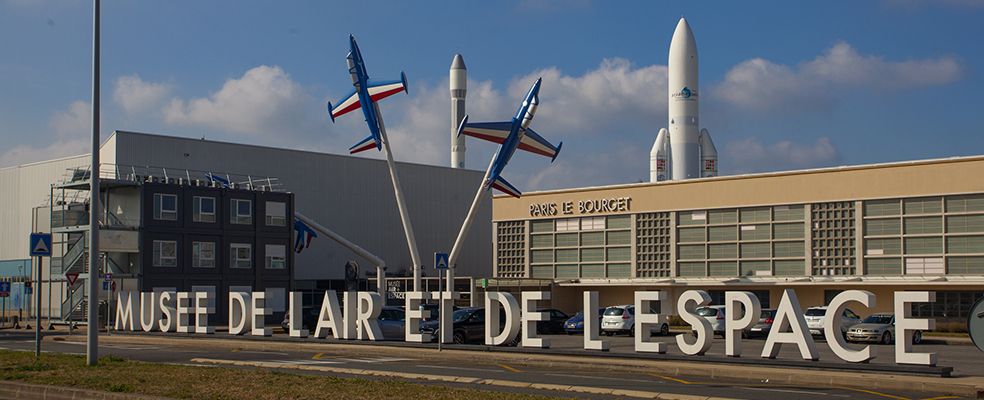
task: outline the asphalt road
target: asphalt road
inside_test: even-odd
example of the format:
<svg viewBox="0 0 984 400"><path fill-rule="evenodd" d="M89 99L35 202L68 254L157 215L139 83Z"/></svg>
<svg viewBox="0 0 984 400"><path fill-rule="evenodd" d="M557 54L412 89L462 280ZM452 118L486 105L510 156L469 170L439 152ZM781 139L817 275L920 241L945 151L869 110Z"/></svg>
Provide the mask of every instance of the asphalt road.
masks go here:
<svg viewBox="0 0 984 400"><path fill-rule="evenodd" d="M104 344L100 346L100 355L110 354L136 360L193 365L202 365L193 359L205 359L271 363L275 366L282 365L326 366L359 370L390 371L566 385L574 385L667 393L752 399L781 396L785 399L923 399L944 396L939 393L909 392L884 390L870 391L820 385L793 385L680 375L666 376L639 371L635 372L615 372L601 366L555 364L543 366L474 361L464 364L460 361L407 350L404 356L383 355L367 346L336 346L326 345L322 351L258 351L207 345L208 341L190 340L186 342L167 345L145 344ZM50 337L44 344L45 351L75 354L85 354L84 342L66 340L52 341ZM0 348L33 351L34 341L22 335L0 335ZM475 388L486 390L504 390L582 398L599 398L594 396L569 393L483 385L469 385ZM557 346L572 342L581 337L551 336ZM615 348L628 347L629 338L615 338ZM329 372L304 371L310 373L338 376L356 376ZM470 386L458 384L441 384L452 386Z"/></svg>

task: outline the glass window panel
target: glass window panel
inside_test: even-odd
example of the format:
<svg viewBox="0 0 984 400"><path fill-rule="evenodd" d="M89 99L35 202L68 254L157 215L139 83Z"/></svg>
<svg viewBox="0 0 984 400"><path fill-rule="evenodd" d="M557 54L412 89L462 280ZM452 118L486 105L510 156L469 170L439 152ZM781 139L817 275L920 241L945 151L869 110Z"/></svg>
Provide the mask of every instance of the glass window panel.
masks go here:
<svg viewBox="0 0 984 400"><path fill-rule="evenodd" d="M744 225L739 228L741 240L745 241L750 240L766 240L771 238L771 227L768 225Z"/></svg>
<svg viewBox="0 0 984 400"><path fill-rule="evenodd" d="M914 238L906 238L904 242L906 254L938 254L942 253L943 245L942 237L918 237Z"/></svg>
<svg viewBox="0 0 984 400"><path fill-rule="evenodd" d="M267 244L265 247L265 267L268 269L286 269L286 246L282 245Z"/></svg>
<svg viewBox="0 0 984 400"><path fill-rule="evenodd" d="M708 241L732 241L737 240L737 226L720 226L716 227L708 227Z"/></svg>
<svg viewBox="0 0 984 400"><path fill-rule="evenodd" d="M210 268L215 267L215 242L193 242L192 250L193 260L192 266L198 268Z"/></svg>
<svg viewBox="0 0 984 400"><path fill-rule="evenodd" d="M901 224L898 218L891 218L889 219L883 219L865 220L864 225L865 235L899 235L901 228Z"/></svg>
<svg viewBox="0 0 984 400"><path fill-rule="evenodd" d="M984 232L984 215L959 215L955 216L947 216L947 231L950 233L973 233Z"/></svg>
<svg viewBox="0 0 984 400"><path fill-rule="evenodd" d="M769 258L771 255L770 251L771 247L769 243L742 243L740 249L742 258Z"/></svg>
<svg viewBox="0 0 984 400"><path fill-rule="evenodd" d="M732 209L725 210L711 210L707 212L708 224L716 224L733 223L737 222L737 211Z"/></svg>
<svg viewBox="0 0 984 400"><path fill-rule="evenodd" d="M705 258L705 245L679 245L678 248L678 258L682 260L701 259Z"/></svg>
<svg viewBox="0 0 984 400"><path fill-rule="evenodd" d="M899 238L879 238L877 239L866 239L865 244L866 254L870 255L895 254L901 254L901 242Z"/></svg>
<svg viewBox="0 0 984 400"><path fill-rule="evenodd" d="M230 244L230 268L252 268L251 244L232 243L234 244Z"/></svg>
<svg viewBox="0 0 984 400"><path fill-rule="evenodd" d="M709 272L709 276L713 276L732 277L737 276L737 266L736 262L731 261L727 262L719 262L709 262L708 266Z"/></svg>
<svg viewBox="0 0 984 400"><path fill-rule="evenodd" d="M551 279L554 278L554 269L553 265L547 265L539 266L535 265L530 267L531 274L531 278Z"/></svg>
<svg viewBox="0 0 984 400"><path fill-rule="evenodd" d="M606 249L607 257L607 261L630 261L631 257L630 247L616 247Z"/></svg>
<svg viewBox="0 0 984 400"><path fill-rule="evenodd" d="M605 236L603 232L589 232L581 234L581 246L587 246L604 245Z"/></svg>
<svg viewBox="0 0 984 400"><path fill-rule="evenodd" d="M678 225L701 225L706 224L707 220L707 211L685 211L678 213Z"/></svg>
<svg viewBox="0 0 984 400"><path fill-rule="evenodd" d="M903 207L905 214L917 214L940 213L942 210L942 203L940 197L933 197L929 198L912 198L903 200Z"/></svg>
<svg viewBox="0 0 984 400"><path fill-rule="evenodd" d="M760 207L756 208L745 208L740 211L740 219L742 223L766 222L770 221L770 213L771 209L767 207Z"/></svg>
<svg viewBox="0 0 984 400"><path fill-rule="evenodd" d="M740 274L743 276L771 275L771 269L769 261L741 261L740 264Z"/></svg>
<svg viewBox="0 0 984 400"><path fill-rule="evenodd" d="M583 278L604 278L606 274L605 268L605 264L585 264L581 266L582 271L581 276Z"/></svg>
<svg viewBox="0 0 984 400"><path fill-rule="evenodd" d="M684 243L693 242L701 242L705 241L704 233L706 228L700 227L693 228L678 228L678 242Z"/></svg>
<svg viewBox="0 0 984 400"><path fill-rule="evenodd" d="M286 203L282 202L276 202L269 201L265 202L266 214L265 222L267 226L286 226Z"/></svg>
<svg viewBox="0 0 984 400"><path fill-rule="evenodd" d="M556 231L576 231L580 229L580 219L576 218L570 218L566 219L562 219L556 220Z"/></svg>
<svg viewBox="0 0 984 400"><path fill-rule="evenodd" d="M706 273L705 264L702 262L682 262L678 264L679 268L679 275L682 277L703 277L707 275Z"/></svg>
<svg viewBox="0 0 984 400"><path fill-rule="evenodd" d="M608 278L631 278L631 268L630 264L621 263L617 264L608 264Z"/></svg>
<svg viewBox="0 0 984 400"><path fill-rule="evenodd" d="M984 236L962 236L958 237L947 237L947 253L984 253Z"/></svg>
<svg viewBox="0 0 984 400"><path fill-rule="evenodd" d="M554 228L554 220L536 220L531 222L531 232L552 232Z"/></svg>
<svg viewBox="0 0 984 400"><path fill-rule="evenodd" d="M235 224L243 224L247 225L252 224L252 200L236 199L231 199L231 204L230 223Z"/></svg>
<svg viewBox="0 0 984 400"><path fill-rule="evenodd" d="M865 262L867 275L902 275L902 266L901 259L897 258L876 258L874 259L866 259Z"/></svg>
<svg viewBox="0 0 984 400"><path fill-rule="evenodd" d="M946 204L947 212L963 212L984 211L984 195L980 194L974 195L952 196L946 197Z"/></svg>
<svg viewBox="0 0 984 400"><path fill-rule="evenodd" d="M586 217L581 219L581 230L601 230L605 229L605 217Z"/></svg>
<svg viewBox="0 0 984 400"><path fill-rule="evenodd" d="M607 224L608 229L625 229L630 228L631 224L631 218L627 214L622 216L611 216L607 218Z"/></svg>
<svg viewBox="0 0 984 400"><path fill-rule="evenodd" d="M541 234L537 235L531 235L531 248L536 248L553 247L553 243L554 239L552 234Z"/></svg>
<svg viewBox="0 0 984 400"><path fill-rule="evenodd" d="M611 232L607 232L607 245L627 245L631 244L631 240L630 231L615 231Z"/></svg>
<svg viewBox="0 0 984 400"><path fill-rule="evenodd" d="M790 206L779 206L773 207L774 219L776 221L802 221L805 217L804 205L792 205Z"/></svg>
<svg viewBox="0 0 984 400"><path fill-rule="evenodd" d="M156 267L175 267L177 264L177 242L175 241L153 240L153 265Z"/></svg>
<svg viewBox="0 0 984 400"><path fill-rule="evenodd" d="M782 242L773 244L774 257L800 257L804 256L805 250L803 242L799 241L797 242Z"/></svg>
<svg viewBox="0 0 984 400"><path fill-rule="evenodd" d="M713 259L728 258L737 258L737 244L712 244L708 246L709 258Z"/></svg>
<svg viewBox="0 0 984 400"><path fill-rule="evenodd" d="M905 218L904 223L904 230L906 234L942 233L942 217L936 216L932 217L913 217Z"/></svg>
<svg viewBox="0 0 984 400"><path fill-rule="evenodd" d="M562 265L556 265L556 278L561 279L577 279L580 275L578 265L564 264Z"/></svg>
<svg viewBox="0 0 984 400"><path fill-rule="evenodd" d="M984 257L978 256L973 257L948 257L947 262L948 266L947 271L948 274L961 275L984 275Z"/></svg>
<svg viewBox="0 0 984 400"><path fill-rule="evenodd" d="M773 226L774 236L775 239L803 239L805 235L805 227L803 223L787 223L785 224L776 224Z"/></svg>
<svg viewBox="0 0 984 400"><path fill-rule="evenodd" d="M805 275L805 262L802 260L777 260L775 263L775 276L801 276Z"/></svg>
<svg viewBox="0 0 984 400"><path fill-rule="evenodd" d="M556 246L560 247L571 246L578 246L578 233L557 233L556 236Z"/></svg>
<svg viewBox="0 0 984 400"><path fill-rule="evenodd" d="M531 250L531 262L536 263L540 263L553 262L554 250Z"/></svg>
<svg viewBox="0 0 984 400"><path fill-rule="evenodd" d="M581 261L587 262L604 261L604 253L603 249L599 248L590 248L586 249L581 249L580 252L581 257Z"/></svg>
<svg viewBox="0 0 984 400"><path fill-rule="evenodd" d="M863 207L865 216L884 216L899 215L901 210L900 203L898 199L889 199L885 200L875 200L865 201Z"/></svg>
<svg viewBox="0 0 984 400"><path fill-rule="evenodd" d="M561 250L556 250L556 262L578 262L579 260L578 253L578 249L565 249Z"/></svg>

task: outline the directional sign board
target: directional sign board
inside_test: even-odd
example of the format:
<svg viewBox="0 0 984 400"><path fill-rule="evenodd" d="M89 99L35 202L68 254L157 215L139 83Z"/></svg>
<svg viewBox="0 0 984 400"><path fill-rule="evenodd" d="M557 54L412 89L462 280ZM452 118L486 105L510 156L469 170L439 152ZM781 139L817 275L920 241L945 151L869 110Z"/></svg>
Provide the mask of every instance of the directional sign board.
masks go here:
<svg viewBox="0 0 984 400"><path fill-rule="evenodd" d="M51 234L39 233L31 233L29 242L30 244L30 256L34 257L37 256L51 256L52 240Z"/></svg>
<svg viewBox="0 0 984 400"><path fill-rule="evenodd" d="M435 252L435 268L439 270L444 269L449 269L449 256L447 253Z"/></svg>
<svg viewBox="0 0 984 400"><path fill-rule="evenodd" d="M111 281L112 281L112 274L108 273L104 275L104 280L108 282Z"/></svg>
<svg viewBox="0 0 984 400"><path fill-rule="evenodd" d="M11 284L9 281L3 281L5 282L0 282L0 297L9 297Z"/></svg>

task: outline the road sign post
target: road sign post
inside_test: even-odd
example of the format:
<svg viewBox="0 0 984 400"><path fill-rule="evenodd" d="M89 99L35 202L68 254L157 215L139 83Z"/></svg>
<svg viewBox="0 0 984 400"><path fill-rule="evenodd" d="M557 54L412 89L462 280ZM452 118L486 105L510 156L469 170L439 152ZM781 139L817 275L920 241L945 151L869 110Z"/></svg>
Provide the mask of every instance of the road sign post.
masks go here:
<svg viewBox="0 0 984 400"><path fill-rule="evenodd" d="M2 320L5 325L7 321L6 310L6 301L8 296L9 298L11 284L9 281L0 282L0 298L2 298Z"/></svg>
<svg viewBox="0 0 984 400"><path fill-rule="evenodd" d="M34 306L36 321L35 332L36 336L35 351L36 358L39 358L41 353L41 301L43 261L43 257L51 257L52 237L51 233L31 233L29 237L29 245L30 255L37 258L36 278L35 280L37 288L34 290L35 300Z"/></svg>
<svg viewBox="0 0 984 400"><path fill-rule="evenodd" d="M449 266L449 256L447 253L437 252L435 254L435 264L434 264L438 274L439 287L438 306L438 318L439 328L444 326L444 319L447 313L444 307L443 297L444 291L443 285L442 272L447 273ZM442 330L437 339L438 343L438 350L442 351L443 338L447 333Z"/></svg>

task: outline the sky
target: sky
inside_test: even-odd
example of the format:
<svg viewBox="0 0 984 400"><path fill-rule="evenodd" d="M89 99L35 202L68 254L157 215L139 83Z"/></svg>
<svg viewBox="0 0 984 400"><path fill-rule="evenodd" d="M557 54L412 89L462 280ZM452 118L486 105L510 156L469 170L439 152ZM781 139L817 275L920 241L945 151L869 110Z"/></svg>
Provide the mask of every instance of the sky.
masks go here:
<svg viewBox="0 0 984 400"><path fill-rule="evenodd" d="M667 125L667 57L670 38L680 16L686 17L695 34L700 58L701 122L716 142L721 175L984 154L984 103L979 95L984 92L984 0L890 0L801 2L524 0L471 2L463 1L173 1L103 0L102 7L101 136L118 129L342 154L369 133L359 113L348 114L332 124L324 108L328 101L337 102L352 88L345 66L349 33L357 36L371 78L382 80L408 75L409 91L380 102L396 160L448 166L451 128L447 70L455 53L461 53L469 70L467 109L471 121L509 120L533 81L542 76L541 104L532 126L549 141L565 143L556 162L527 153L517 154L503 175L523 191L648 181L649 152L658 130ZM0 0L0 167L87 152L91 127L91 2L83 0ZM483 169L497 148L495 144L468 139L467 168ZM382 157L367 151L359 157Z"/></svg>

